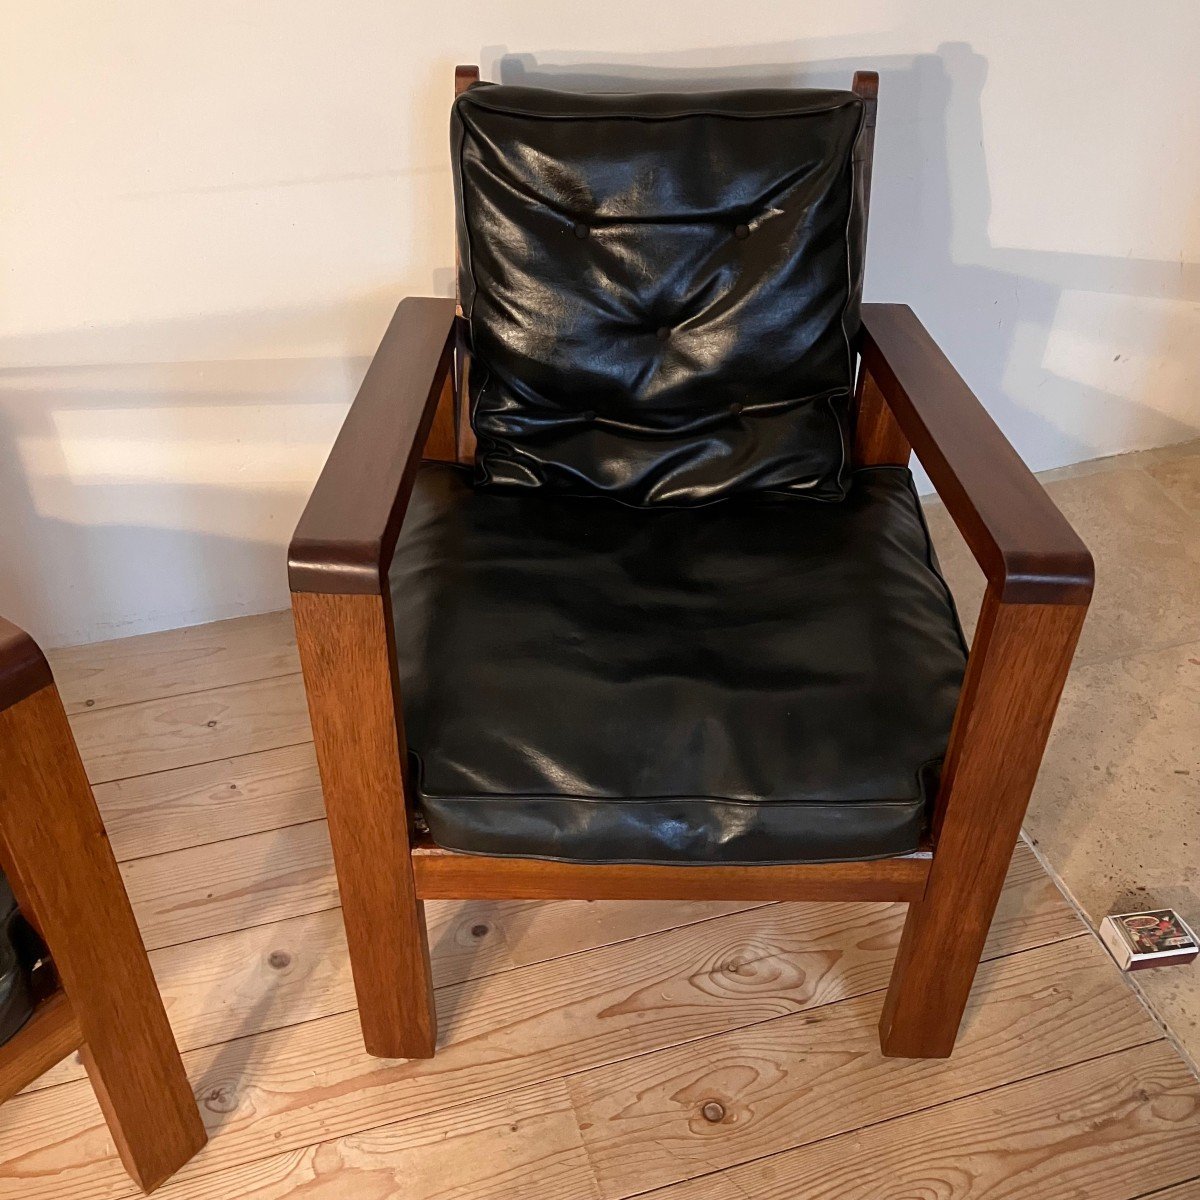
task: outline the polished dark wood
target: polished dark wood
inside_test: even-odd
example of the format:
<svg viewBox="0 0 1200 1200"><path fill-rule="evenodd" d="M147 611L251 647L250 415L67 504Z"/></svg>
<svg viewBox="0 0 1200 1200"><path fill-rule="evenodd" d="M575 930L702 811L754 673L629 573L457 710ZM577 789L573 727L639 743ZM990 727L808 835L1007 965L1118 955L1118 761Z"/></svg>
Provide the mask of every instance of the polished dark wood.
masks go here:
<svg viewBox="0 0 1200 1200"><path fill-rule="evenodd" d="M474 463L476 451L476 438L470 421L469 406L469 391L470 357L467 322L463 318L460 289L461 261L461 250L455 237L455 279L457 311L460 318L457 337L455 378L456 382L457 442L456 448L458 461L462 464ZM478 65L460 65L455 68L454 85L455 98L481 79Z"/></svg>
<svg viewBox="0 0 1200 1200"><path fill-rule="evenodd" d="M468 64L460 64L455 67L454 76L454 91L455 97L468 89L473 84L479 82L480 76L480 69L478 65Z"/></svg>
<svg viewBox="0 0 1200 1200"><path fill-rule="evenodd" d="M50 669L41 651L32 638L22 629L0 616L0 710L10 707L52 682Z"/></svg>
<svg viewBox="0 0 1200 1200"><path fill-rule="evenodd" d="M162 1183L205 1144L206 1134L175 1043L126 892L56 688L51 683L0 712L0 863L20 906L49 949L63 991L34 1014L26 1033L0 1049L0 1076L6 1088L77 1044L121 1158L130 1175L147 1192Z"/></svg>
<svg viewBox="0 0 1200 1200"><path fill-rule="evenodd" d="M1029 799L1086 611L1086 604L1006 604L993 586L985 596L944 767L934 822L936 851L924 896L910 906L880 1023L882 1050L887 1056L942 1057L950 1055Z"/></svg>
<svg viewBox="0 0 1200 1200"><path fill-rule="evenodd" d="M854 405L855 419L852 461L855 467L887 464L908 465L913 448L870 372L860 367Z"/></svg>
<svg viewBox="0 0 1200 1200"><path fill-rule="evenodd" d="M458 461L458 411L458 400L455 384L455 371L451 370L445 373L440 393L437 400L434 418L422 451L422 458L427 461L438 461L452 463Z"/></svg>
<svg viewBox="0 0 1200 1200"><path fill-rule="evenodd" d="M366 374L294 533L288 557L291 591L357 594L381 594L421 455L441 399L444 381L452 368L455 305L451 299L410 298L400 302Z"/></svg>
<svg viewBox="0 0 1200 1200"><path fill-rule="evenodd" d="M386 603L381 596L305 593L293 594L293 611L353 974L365 1044L370 1053L387 1058L431 1057L436 1039L436 1023L424 912L414 886L403 773L406 756L398 698L394 698Z"/></svg>
<svg viewBox="0 0 1200 1200"><path fill-rule="evenodd" d="M907 305L866 303L863 307L862 366L878 386L951 515L991 583L1005 602L1087 602L1093 589L1094 569L1090 553L996 424Z"/></svg>
<svg viewBox="0 0 1200 1200"><path fill-rule="evenodd" d="M750 866L726 865L697 865L591 864L469 855L443 849L426 840L414 847L412 857L417 893L423 899L553 899L620 900L911 901L922 897L932 861L928 853L864 862Z"/></svg>
<svg viewBox="0 0 1200 1200"><path fill-rule="evenodd" d="M863 189L864 241L869 215L871 187L873 174L873 159L878 102L879 78L877 72L861 70L854 73L851 90L864 101L864 128L858 144L858 152L862 165Z"/></svg>

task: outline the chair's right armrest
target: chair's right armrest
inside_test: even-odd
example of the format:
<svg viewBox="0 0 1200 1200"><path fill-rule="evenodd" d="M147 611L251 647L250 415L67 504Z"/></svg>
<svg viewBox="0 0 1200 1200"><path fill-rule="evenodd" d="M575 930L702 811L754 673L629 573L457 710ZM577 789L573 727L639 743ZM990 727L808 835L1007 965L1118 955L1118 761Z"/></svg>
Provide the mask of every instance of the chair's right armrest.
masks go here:
<svg viewBox="0 0 1200 1200"><path fill-rule="evenodd" d="M905 304L863 304L862 365L880 392L1000 600L1013 602L1087 605L1093 589L1094 567L1090 552L913 312Z"/></svg>
<svg viewBox="0 0 1200 1200"><path fill-rule="evenodd" d="M43 654L32 638L24 630L0 616L0 711L7 710L53 682L51 671Z"/></svg>
<svg viewBox="0 0 1200 1200"><path fill-rule="evenodd" d="M401 301L375 354L296 529L287 555L291 591L342 594L381 594L422 453L447 376L452 371L456 306L454 299L410 298Z"/></svg>

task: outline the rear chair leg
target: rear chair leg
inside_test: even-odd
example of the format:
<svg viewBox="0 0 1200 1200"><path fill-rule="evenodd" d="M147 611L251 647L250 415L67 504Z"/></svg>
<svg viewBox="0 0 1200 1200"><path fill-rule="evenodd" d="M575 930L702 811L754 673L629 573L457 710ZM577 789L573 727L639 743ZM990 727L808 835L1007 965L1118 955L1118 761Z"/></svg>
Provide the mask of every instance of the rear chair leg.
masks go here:
<svg viewBox="0 0 1200 1200"><path fill-rule="evenodd" d="M934 819L934 858L924 897L910 906L880 1022L881 1047L885 1056L946 1058L951 1052L1037 774L1087 605L1002 603L991 586L984 601L951 734Z"/></svg>
<svg viewBox="0 0 1200 1200"><path fill-rule="evenodd" d="M380 595L293 593L293 612L327 815L364 1042L368 1053L385 1058L432 1058L436 1041L436 1019L426 926L413 875L402 766L406 752L397 723L383 601Z"/></svg>

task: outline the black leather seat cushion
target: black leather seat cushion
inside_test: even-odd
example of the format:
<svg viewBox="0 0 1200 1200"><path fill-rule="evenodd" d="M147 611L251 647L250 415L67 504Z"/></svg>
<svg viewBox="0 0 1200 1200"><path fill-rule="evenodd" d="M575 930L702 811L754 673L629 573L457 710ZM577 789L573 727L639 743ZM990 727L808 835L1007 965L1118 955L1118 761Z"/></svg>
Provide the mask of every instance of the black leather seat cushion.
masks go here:
<svg viewBox="0 0 1200 1200"><path fill-rule="evenodd" d="M602 499L557 498L474 488L464 469L429 463L420 472L392 569L397 653L413 779L432 837L443 846L470 852L583 860L675 863L817 861L899 855L917 848L949 732L965 661L963 640L945 586L937 572L908 470L886 466L855 471L847 499L839 505L741 499L699 508L637 509Z"/></svg>
<svg viewBox="0 0 1200 1200"><path fill-rule="evenodd" d="M846 431L863 262L862 100L848 91L766 90L694 95L585 95L482 83L455 102L451 133L459 222L460 291L473 353L470 392L481 482L496 486L606 495L632 505L690 505L749 490L800 494L825 501L842 499L847 475Z"/></svg>

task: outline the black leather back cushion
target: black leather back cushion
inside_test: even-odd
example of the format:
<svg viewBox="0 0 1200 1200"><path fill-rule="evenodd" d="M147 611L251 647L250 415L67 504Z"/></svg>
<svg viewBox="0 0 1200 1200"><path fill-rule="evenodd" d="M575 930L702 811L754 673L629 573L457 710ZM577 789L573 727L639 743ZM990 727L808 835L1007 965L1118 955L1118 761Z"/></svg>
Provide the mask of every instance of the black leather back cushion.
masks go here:
<svg viewBox="0 0 1200 1200"><path fill-rule="evenodd" d="M691 95L586 95L481 83L457 98L451 119L460 242L460 292L472 335L471 401L481 483L571 493L601 493L633 505L696 505L749 489L831 499L844 497L847 475L847 424L862 273L862 179L856 157L864 108L853 92L767 90Z"/></svg>

